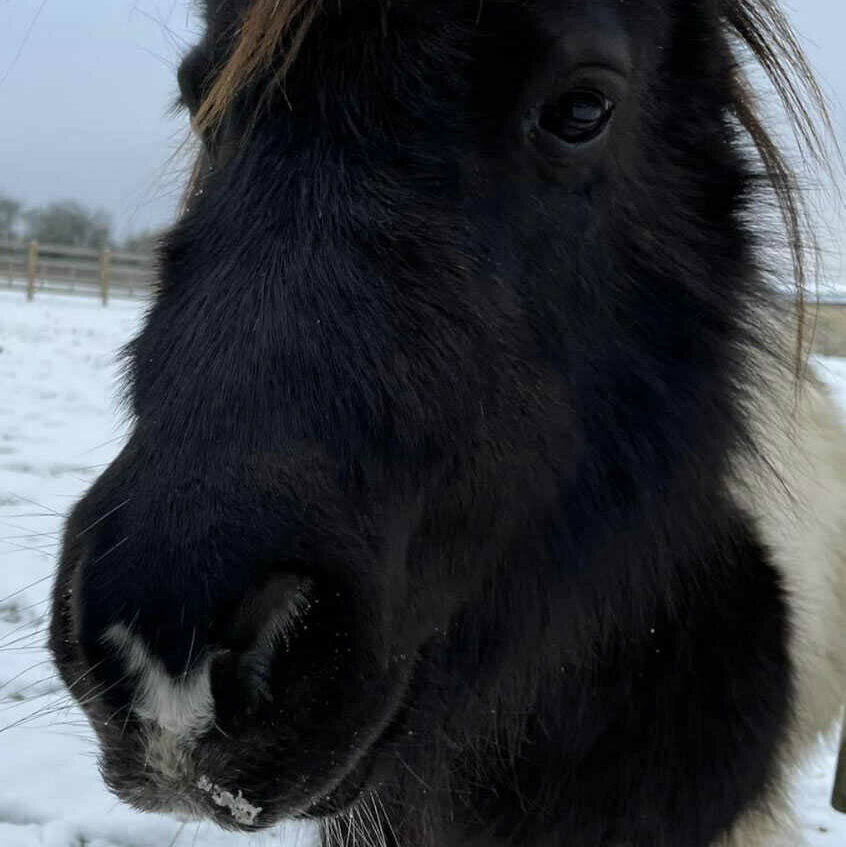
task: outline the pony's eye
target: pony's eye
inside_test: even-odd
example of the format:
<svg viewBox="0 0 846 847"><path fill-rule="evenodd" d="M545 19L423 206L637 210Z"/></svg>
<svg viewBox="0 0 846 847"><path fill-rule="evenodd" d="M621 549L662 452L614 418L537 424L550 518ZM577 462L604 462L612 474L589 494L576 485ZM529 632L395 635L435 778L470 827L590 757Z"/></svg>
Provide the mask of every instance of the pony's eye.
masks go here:
<svg viewBox="0 0 846 847"><path fill-rule="evenodd" d="M576 89L568 92L556 100L546 103L541 109L537 125L543 130L570 144L576 145L588 142L599 136L608 124L613 113L614 103L602 93L589 89Z"/></svg>

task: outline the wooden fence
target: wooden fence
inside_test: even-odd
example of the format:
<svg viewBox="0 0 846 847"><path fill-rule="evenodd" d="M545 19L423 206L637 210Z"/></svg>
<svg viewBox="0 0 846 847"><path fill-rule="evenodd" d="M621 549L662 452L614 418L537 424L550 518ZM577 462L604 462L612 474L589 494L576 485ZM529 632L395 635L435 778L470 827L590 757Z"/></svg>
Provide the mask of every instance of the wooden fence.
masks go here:
<svg viewBox="0 0 846 847"><path fill-rule="evenodd" d="M36 242L0 242L0 286L25 292L27 299L32 300L39 291L99 297L105 306L111 297L143 297L150 293L155 274L155 263L152 255L44 244Z"/></svg>
<svg viewBox="0 0 846 847"><path fill-rule="evenodd" d="M18 289L31 301L39 292L47 292L99 297L106 305L110 297L124 298L145 297L150 294L155 277L155 258L151 255L105 250L101 251L60 245L39 244L35 242L5 242L0 239L0 288ZM846 356L846 290L838 294L825 296L808 311L814 330L814 351L823 355Z"/></svg>
<svg viewBox="0 0 846 847"><path fill-rule="evenodd" d="M807 323L813 333L814 346L814 352L823 355L841 357L846 356L846 295L824 297L818 304L809 304L808 308Z"/></svg>

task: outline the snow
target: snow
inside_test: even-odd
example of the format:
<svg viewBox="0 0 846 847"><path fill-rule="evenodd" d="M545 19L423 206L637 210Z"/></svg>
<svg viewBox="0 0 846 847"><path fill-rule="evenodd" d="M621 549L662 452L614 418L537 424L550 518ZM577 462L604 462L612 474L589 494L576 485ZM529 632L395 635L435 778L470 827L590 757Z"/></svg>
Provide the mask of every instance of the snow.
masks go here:
<svg viewBox="0 0 846 847"><path fill-rule="evenodd" d="M240 824L247 825L253 824L262 811L262 807L255 806L245 799L241 790L235 795L212 782L208 777L202 776L196 786L202 791L210 794L214 803L221 807L228 808L235 821Z"/></svg>
<svg viewBox="0 0 846 847"><path fill-rule="evenodd" d="M106 309L96 300L44 294L28 304L20 292L0 291L0 847L189 847L194 844L211 847L309 847L313 840L307 827L279 827L267 834L250 836L224 832L207 823L186 822L163 816L137 813L117 801L104 787L97 771L95 742L81 711L69 701L45 651L47 603L64 514L118 452L127 433L125 415L120 411L115 351L130 339L145 311L142 301L112 301Z"/></svg>
<svg viewBox="0 0 846 847"><path fill-rule="evenodd" d="M131 337L145 311L143 301L114 301L104 309L97 300L45 295L28 304L20 292L0 290L0 775L0 846L5 847L186 847L197 843L203 847L309 847L313 836L309 828L279 827L266 834L248 836L222 832L211 825L134 812L117 801L103 786L96 767L96 745L82 713L66 696L44 649L48 597L64 514L119 450L128 429L120 408L115 353ZM841 847L846 844L846 817L830 809L829 798L834 770L834 739L828 739L795 780L794 800L809 847ZM846 360L821 360L821 372L846 410ZM241 814L240 798L220 795L221 802Z"/></svg>

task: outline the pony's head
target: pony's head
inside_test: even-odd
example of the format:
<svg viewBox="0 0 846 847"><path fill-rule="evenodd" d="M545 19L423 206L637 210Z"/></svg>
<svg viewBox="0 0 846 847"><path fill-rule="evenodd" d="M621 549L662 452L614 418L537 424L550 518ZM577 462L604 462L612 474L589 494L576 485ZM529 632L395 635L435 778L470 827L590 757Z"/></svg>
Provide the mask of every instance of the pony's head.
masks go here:
<svg viewBox="0 0 846 847"><path fill-rule="evenodd" d="M128 444L74 510L68 524L54 598L51 645L62 674L100 736L104 778L120 797L143 809L189 809L234 827L259 828L286 816L327 816L412 769L423 784L450 790L437 773L510 733L496 719L508 713L513 731L564 658L581 656L597 633L569 602L582 591L616 596L628 585L633 616L645 589L634 575L639 529L654 512L662 539L687 524L685 508L725 470L727 446L743 439L738 356L761 292L750 215L763 179L779 196L795 237L797 216L786 167L757 117L740 66L741 50L751 48L801 116L803 92L790 72L807 70L782 19L769 0L466 0L344 0L206 0L206 35L179 68L179 88L204 144L184 212L163 243L156 300L127 354L127 389L135 424Z"/></svg>

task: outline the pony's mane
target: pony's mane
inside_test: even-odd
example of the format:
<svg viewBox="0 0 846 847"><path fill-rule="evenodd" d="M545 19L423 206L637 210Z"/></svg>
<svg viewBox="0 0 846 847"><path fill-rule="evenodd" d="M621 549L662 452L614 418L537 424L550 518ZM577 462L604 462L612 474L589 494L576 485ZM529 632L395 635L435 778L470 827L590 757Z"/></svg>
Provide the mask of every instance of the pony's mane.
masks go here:
<svg viewBox="0 0 846 847"><path fill-rule="evenodd" d="M824 96L777 0L719 0L720 12L727 32L743 46L765 72L780 99L802 151L814 163L825 166L827 160L826 145L834 135ZM270 88L284 86L285 77L296 60L308 33L323 10L323 0L252 0L232 36L235 43L195 116L194 125L200 132L213 131L241 91L258 77L268 75ZM775 198L783 223L792 261L798 313L797 362L803 360L803 305L810 259L817 257L815 237L806 223L808 218L794 170L766 125L753 87L739 66L734 78L733 113L755 147L764 169L763 176Z"/></svg>
<svg viewBox="0 0 846 847"><path fill-rule="evenodd" d="M721 0L721 11L728 28L739 39L766 74L780 99L801 150L813 162L827 170L827 141L835 137L826 101L815 76L777 0ZM805 342L804 305L809 263L816 277L818 269L818 245L800 186L793 168L769 131L761 114L753 87L741 71L736 71L733 107L735 116L746 132L763 164L765 179L775 198L783 223L792 261L796 306L796 332L795 363L797 376L802 374L811 346Z"/></svg>

